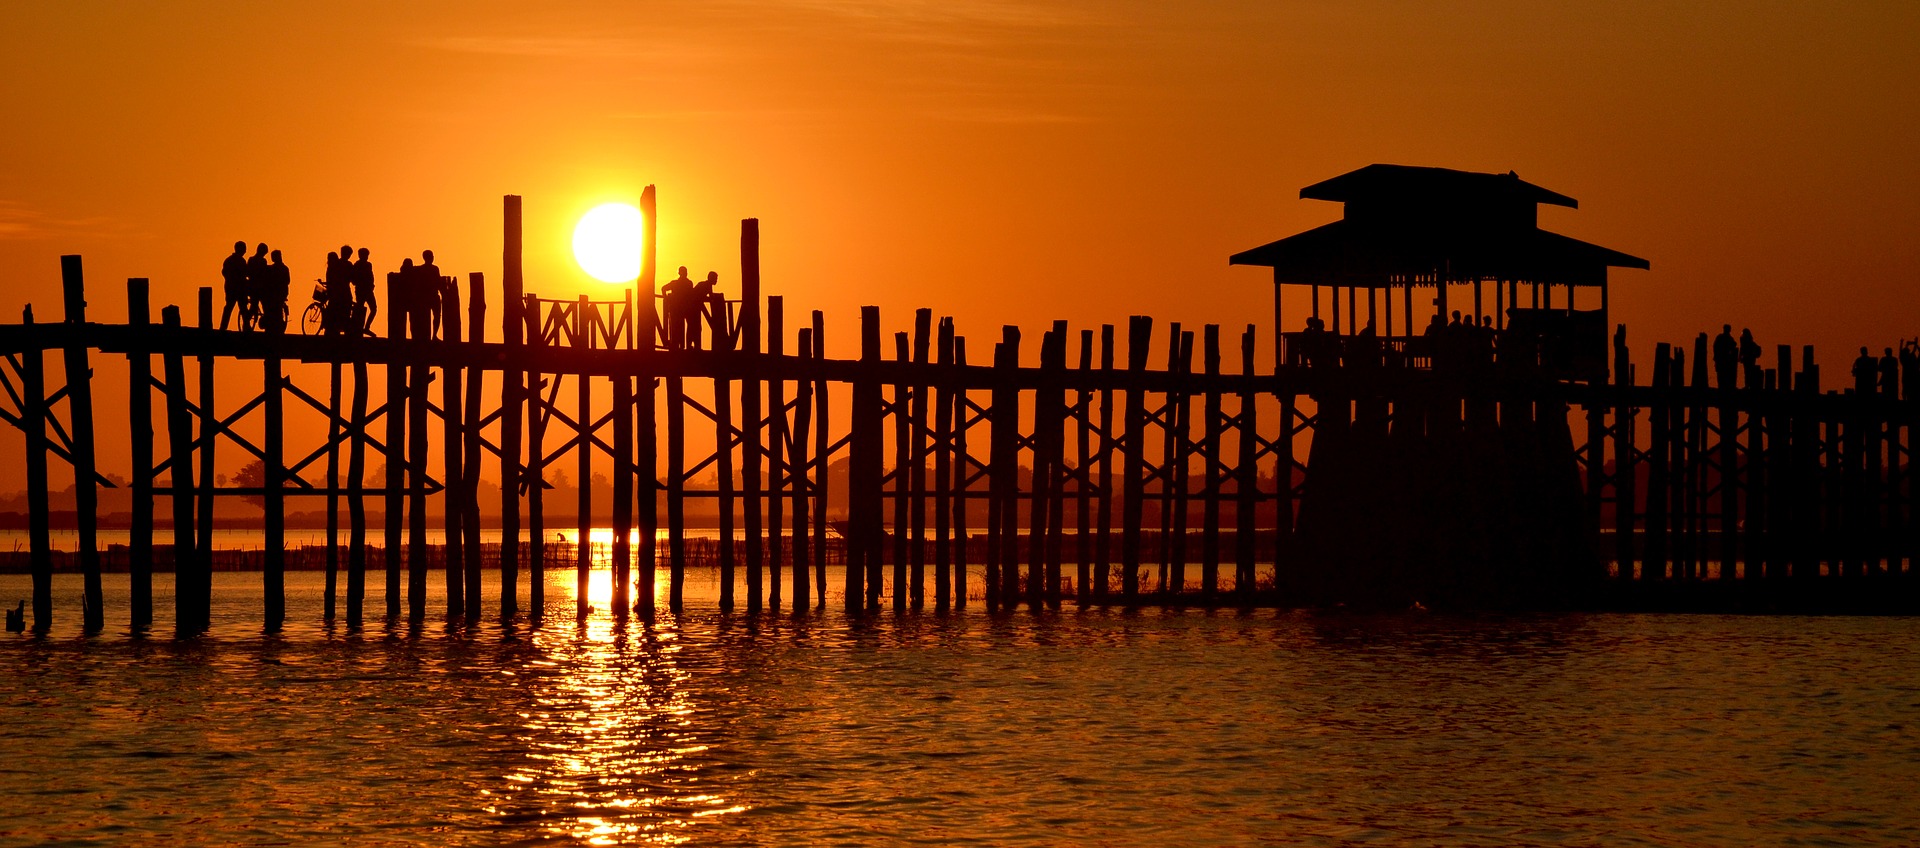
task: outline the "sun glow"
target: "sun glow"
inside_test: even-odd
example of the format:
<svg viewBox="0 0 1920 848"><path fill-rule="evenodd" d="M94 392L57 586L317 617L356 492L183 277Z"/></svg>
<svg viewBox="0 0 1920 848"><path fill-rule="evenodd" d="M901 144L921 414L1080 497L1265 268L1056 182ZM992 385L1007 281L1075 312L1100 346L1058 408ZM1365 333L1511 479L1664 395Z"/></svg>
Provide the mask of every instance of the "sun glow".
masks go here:
<svg viewBox="0 0 1920 848"><path fill-rule="evenodd" d="M586 213L577 224L573 236L573 250L577 262L585 273L603 282L622 283L635 280L640 273L644 219L639 209L629 204L614 202L597 206Z"/></svg>

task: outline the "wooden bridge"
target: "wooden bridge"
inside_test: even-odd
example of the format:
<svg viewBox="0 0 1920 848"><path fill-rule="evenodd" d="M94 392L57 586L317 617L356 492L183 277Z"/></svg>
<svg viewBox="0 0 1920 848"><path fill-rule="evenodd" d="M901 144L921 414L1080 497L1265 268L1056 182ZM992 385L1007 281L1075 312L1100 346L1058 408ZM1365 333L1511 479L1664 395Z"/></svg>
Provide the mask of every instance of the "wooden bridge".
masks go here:
<svg viewBox="0 0 1920 848"><path fill-rule="evenodd" d="M102 564L95 517L99 487L112 485L97 462L92 369L109 360L127 370L133 512L126 558L135 629L153 625L153 570L173 569L177 629L192 634L208 627L214 498L264 500L263 609L268 630L284 623L285 519L290 498L325 507L328 620L344 573L344 620L364 621L367 571L384 580L385 616L479 618L483 568L498 568L501 617L552 615L542 594L549 562L547 473L571 463L580 481L574 515L577 615L586 616L591 526L612 526L613 615L651 614L662 570L670 609L683 607L690 499L712 499L719 537L698 559L718 569L721 609L952 610L981 595L991 610L1076 604L1594 606L1656 586L1830 586L1865 597L1906 593L1920 537L1911 461L1920 415L1910 366L1895 388L1824 389L1810 349L1744 371L1743 386L1709 385L1705 333L1691 348L1657 345L1650 379L1638 383L1621 335L1608 362L1571 369L1517 304L1500 311L1505 335L1496 356L1451 355L1442 337L1386 345L1335 329L1310 341L1316 354L1257 367L1254 325L1239 332L1237 356L1217 325L1156 333L1151 317L1091 329L1053 321L1026 358L1020 328L1002 327L985 359L969 359L968 338L924 308L887 341L878 309L861 309L858 360L825 357L823 314L789 317L782 298L761 296L757 220L741 222L741 299L713 327L734 349L670 350L655 299L651 232L636 300L546 300L522 291L519 197L504 198L503 303L490 318L480 274L446 290L436 339L424 316L390 313L384 339L215 330L212 289L200 289L191 320L174 304L153 313L145 278L126 281L127 324L91 323L80 256L62 257L63 320L0 326L6 422L25 432L34 628L53 622L48 464L72 465L85 629L102 629ZM264 465L260 485L215 485L217 455L234 449ZM500 479L499 545L481 544L480 476L490 470ZM324 422L324 440L289 445L288 409ZM612 468L610 501L593 499L594 457ZM327 384L297 385L287 372L300 364L325 366ZM427 609L433 564L443 563L445 609ZM440 507L444 549L428 548L429 499ZM713 436L711 452L689 451L689 426ZM966 564L983 560L986 585L969 588ZM385 462L385 480L368 485L368 456ZM46 358L61 360L62 384L48 385ZM256 417L263 437L255 443L236 425ZM231 379L235 362L257 376L251 386ZM829 558L846 566L829 587Z"/></svg>

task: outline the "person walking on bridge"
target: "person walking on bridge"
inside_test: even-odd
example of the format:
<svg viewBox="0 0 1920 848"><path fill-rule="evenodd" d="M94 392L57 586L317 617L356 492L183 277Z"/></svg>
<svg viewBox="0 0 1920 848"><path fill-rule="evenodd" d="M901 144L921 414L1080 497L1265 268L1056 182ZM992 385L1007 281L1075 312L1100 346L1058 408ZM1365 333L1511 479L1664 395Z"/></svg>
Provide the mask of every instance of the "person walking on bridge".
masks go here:
<svg viewBox="0 0 1920 848"><path fill-rule="evenodd" d="M1855 394L1863 397L1870 396L1874 394L1878 368L1877 361L1871 354L1869 348L1862 346L1860 350L1860 354L1852 366L1851 373L1854 379Z"/></svg>
<svg viewBox="0 0 1920 848"><path fill-rule="evenodd" d="M354 296L354 303L352 311L352 322L355 335L371 335L371 323L375 309L375 282L374 273L369 260L369 248L361 247L358 252L358 259L351 266L352 272L350 278Z"/></svg>
<svg viewBox="0 0 1920 848"><path fill-rule="evenodd" d="M425 338L437 338L439 331L442 278L439 267L435 263L433 250L424 250L422 256L423 262L415 267L416 281L413 308L417 310L425 310L426 315L416 317L424 320L429 328Z"/></svg>
<svg viewBox="0 0 1920 848"><path fill-rule="evenodd" d="M248 291L247 274L246 241L235 241L233 251L225 260L222 267L223 291L225 301L220 322L220 330L226 330L236 307L239 307L243 330L246 320Z"/></svg>
<svg viewBox="0 0 1920 848"><path fill-rule="evenodd" d="M1762 349L1753 338L1751 328L1743 328L1739 341L1739 353L1746 389L1762 389L1763 376L1759 365Z"/></svg>

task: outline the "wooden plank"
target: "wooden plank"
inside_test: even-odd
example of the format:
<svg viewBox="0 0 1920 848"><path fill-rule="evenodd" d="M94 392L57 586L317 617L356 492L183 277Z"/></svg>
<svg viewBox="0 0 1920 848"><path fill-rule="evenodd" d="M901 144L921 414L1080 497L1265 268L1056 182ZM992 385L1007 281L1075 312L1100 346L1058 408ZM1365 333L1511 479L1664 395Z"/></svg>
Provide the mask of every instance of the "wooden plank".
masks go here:
<svg viewBox="0 0 1920 848"><path fill-rule="evenodd" d="M142 346L127 355L129 370L128 418L131 456L131 520L129 526L130 626L134 632L145 631L153 622L153 598L152 594L154 509L154 462L151 357ZM137 330L136 338L144 339L152 319L148 278L129 278L128 283L128 325Z"/></svg>

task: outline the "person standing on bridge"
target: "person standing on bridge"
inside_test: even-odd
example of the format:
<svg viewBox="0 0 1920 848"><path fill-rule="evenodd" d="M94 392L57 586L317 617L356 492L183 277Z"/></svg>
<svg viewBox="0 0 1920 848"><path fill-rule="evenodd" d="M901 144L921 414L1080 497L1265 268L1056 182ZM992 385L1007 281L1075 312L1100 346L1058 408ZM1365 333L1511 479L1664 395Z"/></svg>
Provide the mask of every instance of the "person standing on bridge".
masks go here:
<svg viewBox="0 0 1920 848"><path fill-rule="evenodd" d="M1860 354L1852 366L1851 373L1854 379L1855 394L1862 397L1873 396L1878 370L1877 362L1870 352L1869 348L1862 346L1860 350Z"/></svg>
<svg viewBox="0 0 1920 848"><path fill-rule="evenodd" d="M1746 389L1762 389L1763 378L1759 363L1762 350L1754 339L1750 328L1743 328L1739 343L1739 353Z"/></svg>
<svg viewBox="0 0 1920 848"><path fill-rule="evenodd" d="M422 255L423 263L415 267L416 279L414 308L425 310L427 314L422 317L429 326L426 338L437 338L439 333L441 292L442 282L440 270L435 263L433 250L424 250Z"/></svg>
<svg viewBox="0 0 1920 848"><path fill-rule="evenodd" d="M1739 345L1732 335L1730 324L1723 324L1723 330L1713 341L1713 364L1718 387L1722 389L1731 389L1735 387L1739 357Z"/></svg>
<svg viewBox="0 0 1920 848"><path fill-rule="evenodd" d="M236 307L240 309L243 328L246 320L247 276L246 241L235 241L233 251L223 262L221 274L223 279L223 291L225 300L220 325L221 330L226 330Z"/></svg>
<svg viewBox="0 0 1920 848"><path fill-rule="evenodd" d="M258 243L255 254L246 262L246 282L243 288L244 295L242 324L244 329L252 329L259 326L262 314L261 303L265 290L270 284L267 255L269 248L266 243Z"/></svg>
<svg viewBox="0 0 1920 848"><path fill-rule="evenodd" d="M271 261L266 267L265 276L254 289L261 329L272 332L282 332L285 328L290 285L290 269L284 264L281 251L273 250L270 255Z"/></svg>
<svg viewBox="0 0 1920 848"><path fill-rule="evenodd" d="M1900 364L1891 347L1885 347L1883 351L1883 355L1878 362L1879 390L1882 396L1889 400L1897 400L1901 398L1900 389Z"/></svg>
<svg viewBox="0 0 1920 848"><path fill-rule="evenodd" d="M351 283L354 296L354 305L352 311L353 332L357 335L371 335L371 323L375 309L375 281L374 274L369 258L369 250L363 246L358 252L358 260L352 264Z"/></svg>
<svg viewBox="0 0 1920 848"><path fill-rule="evenodd" d="M670 349L683 349L686 345L686 315L694 284L689 278L687 266L679 266L677 277L664 285L661 290L661 301L663 321L666 332L665 345Z"/></svg>

